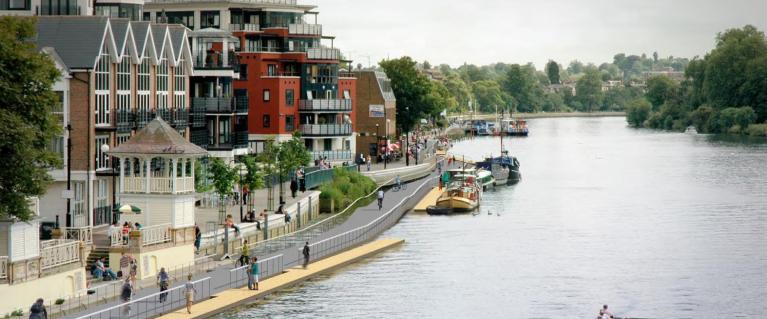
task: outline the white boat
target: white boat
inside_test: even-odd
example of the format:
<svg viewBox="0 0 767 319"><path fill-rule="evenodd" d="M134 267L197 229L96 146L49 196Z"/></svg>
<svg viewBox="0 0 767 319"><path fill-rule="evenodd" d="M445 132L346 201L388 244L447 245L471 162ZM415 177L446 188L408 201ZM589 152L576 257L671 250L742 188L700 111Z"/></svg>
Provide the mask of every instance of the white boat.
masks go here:
<svg viewBox="0 0 767 319"><path fill-rule="evenodd" d="M483 191L487 190L490 187L494 187L496 183L495 179L492 173L492 172L482 169L478 169L476 172L477 181L482 187Z"/></svg>
<svg viewBox="0 0 767 319"><path fill-rule="evenodd" d="M509 174L509 168L505 167L499 163L495 162L492 162L491 167L491 172L494 178L494 185L500 184L501 185L506 185L508 180Z"/></svg>

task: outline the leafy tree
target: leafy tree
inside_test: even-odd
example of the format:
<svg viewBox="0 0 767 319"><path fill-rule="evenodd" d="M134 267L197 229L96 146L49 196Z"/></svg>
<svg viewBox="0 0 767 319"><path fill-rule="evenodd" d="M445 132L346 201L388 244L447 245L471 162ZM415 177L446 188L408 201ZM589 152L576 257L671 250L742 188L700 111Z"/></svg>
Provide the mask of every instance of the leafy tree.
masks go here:
<svg viewBox="0 0 767 319"><path fill-rule="evenodd" d="M677 93L678 89L678 85L665 75L661 75L650 77L647 81L647 98L653 106L653 109L656 110L669 99L674 97Z"/></svg>
<svg viewBox="0 0 767 319"><path fill-rule="evenodd" d="M265 141L263 151L257 155L256 160L261 163L261 168L263 173L265 186L267 189L267 209L272 210L274 207L274 185L276 182L275 177L278 171L277 158L280 151L280 146L272 139Z"/></svg>
<svg viewBox="0 0 767 319"><path fill-rule="evenodd" d="M423 68L427 70L429 70L433 67L432 66L429 62L425 60L423 63Z"/></svg>
<svg viewBox="0 0 767 319"><path fill-rule="evenodd" d="M500 85L496 82L491 80L484 80L473 83L473 93L476 98L476 101L478 105L478 109L483 112L494 112L496 106L502 108L505 104Z"/></svg>
<svg viewBox="0 0 767 319"><path fill-rule="evenodd" d="M648 118L652 110L652 106L646 99L642 98L638 98L631 101L626 105L626 109L627 121L631 126L636 127L641 127Z"/></svg>
<svg viewBox="0 0 767 319"><path fill-rule="evenodd" d="M456 102L456 107L453 109L448 109L451 111L465 111L469 101L472 97L472 93L469 87L466 82L464 82L462 78L452 71L450 74L448 74L444 82L444 85L446 88L452 95Z"/></svg>
<svg viewBox="0 0 767 319"><path fill-rule="evenodd" d="M599 71L595 68L587 68L584 75L576 83L576 97L583 107L582 111L586 111L590 112L597 108L600 103L602 95L602 90L601 92L602 84L601 77Z"/></svg>
<svg viewBox="0 0 767 319"><path fill-rule="evenodd" d="M282 169L284 174L288 172L293 171L301 167L309 165L311 161L311 155L304 144L303 140L301 140L299 132L295 132L290 140L282 142L279 147L278 153L279 165Z"/></svg>
<svg viewBox="0 0 767 319"><path fill-rule="evenodd" d="M7 17L0 17L0 123L0 153L4 157L0 164L0 219L15 218L25 221L34 216L27 202L28 198L44 194L51 180L47 170L62 165L58 156L47 148L53 138L60 135L63 123L58 123L52 112L59 101L52 89L53 84L60 75L51 59L35 49L35 44L29 40L35 38L35 18Z"/></svg>
<svg viewBox="0 0 767 319"><path fill-rule="evenodd" d="M542 107L542 111L549 112L560 112L566 110L566 106L563 99L562 95L553 92L551 93L546 93L543 100Z"/></svg>
<svg viewBox="0 0 767 319"><path fill-rule="evenodd" d="M263 171L257 160L255 155L249 154L241 157L241 162L247 172L240 181L241 185L246 186L252 191L258 189L263 188L265 184L264 181ZM249 211L253 209L254 201L254 196L249 196L248 201L248 209Z"/></svg>
<svg viewBox="0 0 767 319"><path fill-rule="evenodd" d="M656 62L657 64L658 60L658 55L657 51L655 52L653 52L653 58L654 62Z"/></svg>
<svg viewBox="0 0 767 319"><path fill-rule="evenodd" d="M560 81L559 66L555 61L551 60L548 60L550 61L546 64L545 71L551 84L560 84Z"/></svg>
<svg viewBox="0 0 767 319"><path fill-rule="evenodd" d="M579 74L583 72L585 67L583 63L577 60L572 60L574 61L571 61L567 69L567 71L571 74Z"/></svg>
<svg viewBox="0 0 767 319"><path fill-rule="evenodd" d="M209 177L212 181L212 185L219 197L219 217L221 223L223 221L226 210L225 199L232 194L234 185L238 180L238 172L236 168L231 167L220 158L211 157L208 171L209 173Z"/></svg>
<svg viewBox="0 0 767 319"><path fill-rule="evenodd" d="M394 93L397 98L397 109L396 120L398 125L405 131L410 131L420 118L430 115L435 115L439 113L438 106L433 104L434 100L427 97L430 93L433 87L429 80L416 69L416 62L407 56L397 59L381 61L379 64L384 70L391 81L391 85Z"/></svg>
<svg viewBox="0 0 767 319"><path fill-rule="evenodd" d="M540 108L543 91L535 75L535 71L530 65L522 66L514 64L510 66L503 84L503 88L514 100L516 104L516 109L521 112L537 112Z"/></svg>

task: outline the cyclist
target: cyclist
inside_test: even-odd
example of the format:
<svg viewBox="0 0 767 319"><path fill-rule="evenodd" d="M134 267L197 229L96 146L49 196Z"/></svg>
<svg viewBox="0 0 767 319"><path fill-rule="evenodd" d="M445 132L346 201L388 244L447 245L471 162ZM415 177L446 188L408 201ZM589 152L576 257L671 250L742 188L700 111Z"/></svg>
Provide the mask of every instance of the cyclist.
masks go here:
<svg viewBox="0 0 767 319"><path fill-rule="evenodd" d="M378 193L377 197L378 201L378 206L380 211L382 208L383 201L384 197L384 193L383 190L379 190Z"/></svg>
<svg viewBox="0 0 767 319"><path fill-rule="evenodd" d="M402 186L400 177L398 174L395 178L395 183L397 187L397 190L401 190L401 186Z"/></svg>

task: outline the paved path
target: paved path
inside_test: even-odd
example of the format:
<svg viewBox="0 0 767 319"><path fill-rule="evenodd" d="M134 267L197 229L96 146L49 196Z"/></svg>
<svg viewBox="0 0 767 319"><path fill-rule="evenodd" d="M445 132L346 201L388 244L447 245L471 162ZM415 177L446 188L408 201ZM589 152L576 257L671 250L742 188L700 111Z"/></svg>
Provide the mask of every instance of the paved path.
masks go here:
<svg viewBox="0 0 767 319"><path fill-rule="evenodd" d="M436 171L426 178L407 183L407 190L397 191L390 189L386 191L383 206L385 210L379 210L375 201L366 206L358 208L344 223L328 231L313 236L310 242L316 242L367 224L379 217L383 212L399 203L423 184L431 183L423 187L433 186L435 182ZM230 279L230 270L234 268L234 262L227 262L212 271L194 276L193 281L207 277L211 277L211 295L227 289ZM285 269L297 265L301 258L299 251L300 243L267 256L258 256L260 260L273 256L282 254ZM121 301L113 301L108 303L96 306L90 306L88 310L69 314L63 317L67 319L80 317L104 309L120 305ZM159 287L141 289L133 298L134 300L138 298L159 292ZM183 281L172 283L171 288L183 286ZM92 318L99 318L97 315Z"/></svg>

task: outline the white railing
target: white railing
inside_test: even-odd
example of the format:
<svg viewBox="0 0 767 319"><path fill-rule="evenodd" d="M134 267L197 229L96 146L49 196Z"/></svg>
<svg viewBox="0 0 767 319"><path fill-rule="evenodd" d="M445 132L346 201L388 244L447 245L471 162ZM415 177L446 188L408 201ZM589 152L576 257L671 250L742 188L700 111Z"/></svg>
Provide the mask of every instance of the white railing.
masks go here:
<svg viewBox="0 0 767 319"><path fill-rule="evenodd" d="M154 245L155 244L170 242L172 238L171 237L171 224L163 224L144 227L140 229L142 242L142 246Z"/></svg>
<svg viewBox="0 0 767 319"><path fill-rule="evenodd" d="M146 190L145 178L141 177L124 177L123 182L123 188L125 192L137 192L135 193L145 192Z"/></svg>
<svg viewBox="0 0 767 319"><path fill-rule="evenodd" d="M256 32L260 31L260 28L258 24L230 24L229 28L230 32L246 31L247 32Z"/></svg>
<svg viewBox="0 0 767 319"><path fill-rule="evenodd" d="M40 249L42 249L67 243L71 241L64 239L51 239L49 240L44 240L39 242L40 246Z"/></svg>
<svg viewBox="0 0 767 319"><path fill-rule="evenodd" d="M110 246L120 246L127 245L127 241L124 241L122 232L122 228L119 228L114 230L110 236Z"/></svg>
<svg viewBox="0 0 767 319"><path fill-rule="evenodd" d="M150 193L172 193L173 188L172 185L173 180L169 177L150 177ZM142 193L146 191L146 177L124 177L124 191L127 192ZM177 192L194 192L194 177L179 177L175 179Z"/></svg>
<svg viewBox="0 0 767 319"><path fill-rule="evenodd" d="M42 245L45 242L41 242L41 248L40 252L41 258L41 269L43 270L80 261L80 241L68 241L60 244L60 240L54 240L59 244L47 246Z"/></svg>
<svg viewBox="0 0 767 319"><path fill-rule="evenodd" d="M0 279L6 279L8 276L8 256L0 256Z"/></svg>
<svg viewBox="0 0 767 319"><path fill-rule="evenodd" d="M289 24L288 29L289 34L308 35L322 35L322 25L318 24Z"/></svg>
<svg viewBox="0 0 767 319"><path fill-rule="evenodd" d="M150 189L150 193L172 193L172 184L171 178L167 177L152 177L150 183L151 188Z"/></svg>
<svg viewBox="0 0 767 319"><path fill-rule="evenodd" d="M339 60L341 56L339 49L331 48L311 48L307 50L308 58L311 59L336 60Z"/></svg>
<svg viewBox="0 0 767 319"><path fill-rule="evenodd" d="M71 227L65 229L65 234L67 239L76 240L82 241L87 244L92 244L92 227L87 226L85 227Z"/></svg>

